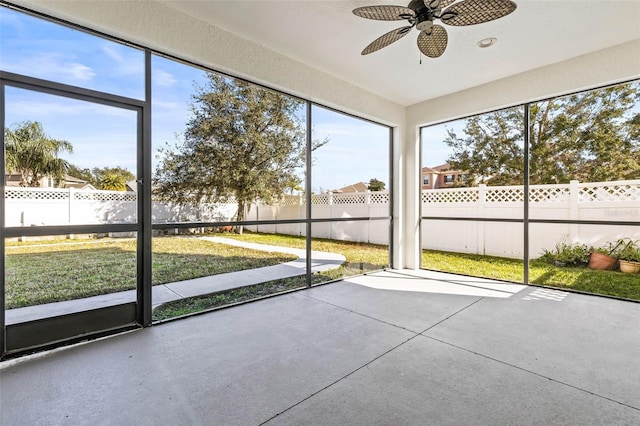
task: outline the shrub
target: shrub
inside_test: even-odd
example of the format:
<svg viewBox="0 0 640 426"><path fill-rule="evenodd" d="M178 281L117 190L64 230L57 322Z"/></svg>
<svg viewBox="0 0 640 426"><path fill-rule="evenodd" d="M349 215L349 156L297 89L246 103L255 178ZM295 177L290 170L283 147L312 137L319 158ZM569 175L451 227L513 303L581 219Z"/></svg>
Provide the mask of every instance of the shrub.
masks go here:
<svg viewBox="0 0 640 426"><path fill-rule="evenodd" d="M603 249L597 249L591 246L584 244L571 244L564 242L556 243L554 250L543 250L543 255L538 259L548 263L557 265L558 266L585 266L589 261L590 253L596 251L604 253Z"/></svg>
<svg viewBox="0 0 640 426"><path fill-rule="evenodd" d="M640 262L640 242L628 239L622 239L618 241L619 250L615 254L615 256L622 260L630 261L635 262Z"/></svg>

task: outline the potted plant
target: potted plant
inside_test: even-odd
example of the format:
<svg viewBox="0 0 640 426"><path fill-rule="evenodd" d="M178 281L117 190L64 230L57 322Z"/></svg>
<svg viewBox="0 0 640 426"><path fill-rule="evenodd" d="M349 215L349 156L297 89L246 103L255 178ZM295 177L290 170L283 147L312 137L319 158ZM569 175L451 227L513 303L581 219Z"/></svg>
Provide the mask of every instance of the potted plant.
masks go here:
<svg viewBox="0 0 640 426"><path fill-rule="evenodd" d="M609 249L602 248L594 249L590 254L588 264L588 268L596 270L614 270L618 264L617 254L620 248L627 241L623 240L616 241L615 247L612 243L608 243Z"/></svg>
<svg viewBox="0 0 640 426"><path fill-rule="evenodd" d="M640 244L638 241L628 240L621 250L617 253L619 260L620 268L621 272L630 273L640 273Z"/></svg>

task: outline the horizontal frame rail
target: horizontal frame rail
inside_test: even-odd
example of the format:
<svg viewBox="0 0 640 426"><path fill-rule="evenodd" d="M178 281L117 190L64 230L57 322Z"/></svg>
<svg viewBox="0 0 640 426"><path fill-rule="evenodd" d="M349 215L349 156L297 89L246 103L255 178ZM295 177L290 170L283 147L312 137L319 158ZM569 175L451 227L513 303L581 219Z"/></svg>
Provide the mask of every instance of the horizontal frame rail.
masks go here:
<svg viewBox="0 0 640 426"><path fill-rule="evenodd" d="M640 221L613 221L591 220L576 220L554 219L528 219L529 223L567 224L586 225L604 225L627 226L640 226ZM516 223L524 223L524 219L506 218L488 218L466 217L429 216L424 216L420 218L424 220L455 221L495 222Z"/></svg>
<svg viewBox="0 0 640 426"><path fill-rule="evenodd" d="M321 223L336 222L376 221L390 220L391 216L385 216L381 217L360 217L338 218L297 219L270 220L256 221L240 221L210 222L182 222L160 223L152 224L152 229L198 228L211 227L240 226L268 225L289 224Z"/></svg>

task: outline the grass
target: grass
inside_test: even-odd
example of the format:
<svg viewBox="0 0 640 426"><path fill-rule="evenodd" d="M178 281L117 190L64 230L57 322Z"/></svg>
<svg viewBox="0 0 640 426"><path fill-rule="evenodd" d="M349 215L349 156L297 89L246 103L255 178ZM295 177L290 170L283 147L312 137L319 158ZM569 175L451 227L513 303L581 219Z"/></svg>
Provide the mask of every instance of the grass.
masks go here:
<svg viewBox="0 0 640 426"><path fill-rule="evenodd" d="M136 242L132 239L79 240L71 240L19 243L7 244L6 267L7 309L31 305L91 296L136 288ZM277 264L291 260L293 256L248 250L225 245L220 245L190 237L164 237L153 239L153 285L157 284ZM530 279L532 283L576 290L636 300L640 300L640 276L607 271L595 271L582 267L558 267L536 260L530 262ZM448 272L519 282L523 279L523 261L497 257L424 250L422 267ZM304 276L244 287L217 294L185 299L167 304L154 311L154 319L159 320L244 301L301 287L307 284ZM388 246L319 239L313 239L312 250L339 253L345 256L346 262L338 268L312 276L313 284L324 282L384 268L388 263ZM225 237L251 242L304 249L306 245L305 238L285 235L246 233L242 235L224 234Z"/></svg>
<svg viewBox="0 0 640 426"><path fill-rule="evenodd" d="M186 315L236 303L239 303L295 289L301 288L306 286L306 276L301 276L286 279L276 280L217 293L195 297L189 297L164 304L154 310L152 316L152 321L159 321Z"/></svg>
<svg viewBox="0 0 640 426"><path fill-rule="evenodd" d="M22 244L14 243L6 247L6 305L8 309L111 293L136 288L136 241L132 239L103 239L79 241L73 240ZM187 237L164 237L153 239L153 264L152 281L154 285L241 270L273 265L293 260L296 256L243 249Z"/></svg>
<svg viewBox="0 0 640 426"><path fill-rule="evenodd" d="M627 274L619 272L592 270L586 267L557 267L539 260L531 260L530 264L529 277L531 283L559 288L563 288L635 300L640 300L640 277L636 274ZM523 282L523 261L519 260L498 257L425 250L422 256L424 268L447 272L518 282Z"/></svg>

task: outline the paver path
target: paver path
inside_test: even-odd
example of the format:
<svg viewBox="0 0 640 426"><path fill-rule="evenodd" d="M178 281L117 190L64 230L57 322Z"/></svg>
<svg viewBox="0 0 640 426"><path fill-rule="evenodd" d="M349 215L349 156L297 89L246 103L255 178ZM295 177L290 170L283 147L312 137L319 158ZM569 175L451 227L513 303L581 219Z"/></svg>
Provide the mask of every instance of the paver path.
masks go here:
<svg viewBox="0 0 640 426"><path fill-rule="evenodd" d="M273 280L298 276L305 274L306 261L306 253L304 249L300 249L253 243L220 237L201 237L201 239L215 243L231 245L256 250L292 254L299 257L296 260L277 265L214 275L177 282L152 286L152 304L154 308L166 302L260 283ZM86 310L95 309L135 301L136 295L136 290L125 291L79 299L6 310L6 323L11 324ZM319 272L337 268L346 261L345 257L339 254L324 252L312 251L312 272Z"/></svg>

